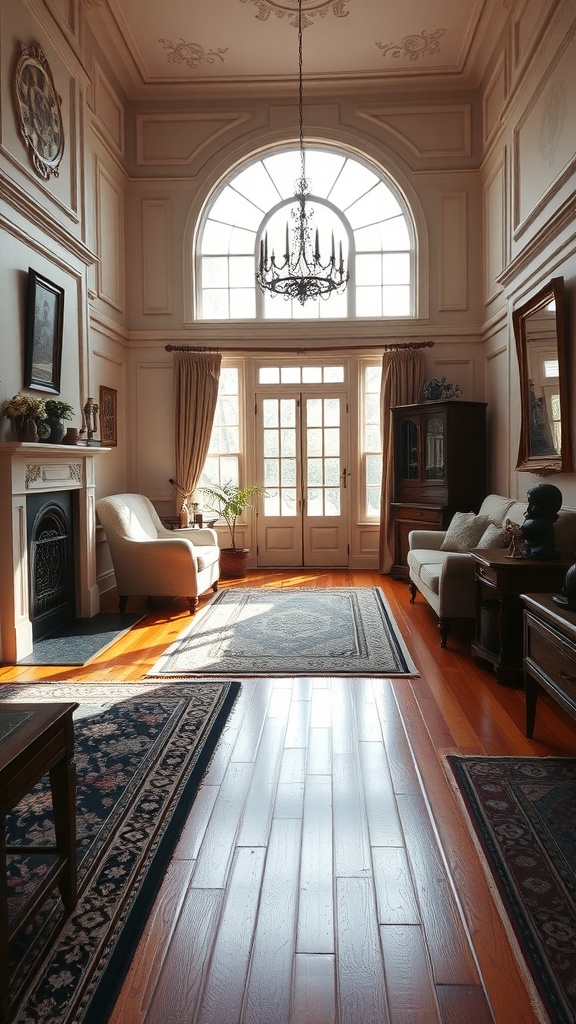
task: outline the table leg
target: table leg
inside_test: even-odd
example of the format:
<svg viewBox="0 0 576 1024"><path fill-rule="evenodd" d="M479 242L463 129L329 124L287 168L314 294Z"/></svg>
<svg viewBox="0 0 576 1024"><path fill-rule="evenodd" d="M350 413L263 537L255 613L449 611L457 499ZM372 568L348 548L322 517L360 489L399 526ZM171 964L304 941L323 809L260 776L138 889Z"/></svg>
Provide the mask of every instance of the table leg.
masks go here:
<svg viewBox="0 0 576 1024"><path fill-rule="evenodd" d="M8 1018L9 1000L9 971L8 967L9 947L9 928L7 882L6 872L5 825L6 817L2 815L0 826L0 856L1 860L0 869L0 1024L5 1024Z"/></svg>
<svg viewBox="0 0 576 1024"><path fill-rule="evenodd" d="M74 758L68 755L50 770L50 776L57 848L59 855L66 860L65 868L60 878L59 887L64 906L69 911L73 910L77 902L77 863L76 840L76 779Z"/></svg>

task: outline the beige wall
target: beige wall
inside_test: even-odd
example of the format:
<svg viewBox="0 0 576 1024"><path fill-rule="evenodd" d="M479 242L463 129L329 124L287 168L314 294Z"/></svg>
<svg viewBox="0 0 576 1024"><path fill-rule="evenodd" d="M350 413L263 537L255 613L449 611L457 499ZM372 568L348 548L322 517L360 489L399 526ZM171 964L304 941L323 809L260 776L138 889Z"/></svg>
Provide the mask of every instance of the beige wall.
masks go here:
<svg viewBox="0 0 576 1024"><path fill-rule="evenodd" d="M573 0L528 0L513 7L506 33L488 59L482 89L476 92L433 91L350 94L319 93L306 96L306 137L344 147L390 173L411 204L419 231L419 319L398 325L381 322L293 324L194 323L194 244L198 220L213 191L230 170L268 146L297 140L297 108L293 94L257 97L235 93L218 99L163 99L161 92L133 102L124 95L112 48L104 52L90 32L85 5L78 0L13 0L0 6L1 89L0 154L0 283L3 317L0 401L22 388L23 289L29 265L61 285L66 291L62 397L77 409L103 385L118 389L119 445L98 462L98 493L127 489L145 490L166 511L170 505L172 372L166 342L219 345L252 345L257 353L280 345L301 348L311 341L345 351L361 344L369 354L388 340L432 339L435 348L427 350L427 372L459 383L465 398L488 401L491 488L523 497L533 478L515 472L519 419L517 368L511 325L512 309L554 275L564 275L571 309L576 301L576 242L574 236L574 154L576 91ZM16 124L11 97L11 74L18 40L43 44L62 100L66 147L59 177L43 183L33 170ZM375 565L375 529L355 531L354 562ZM576 505L576 473L557 480L567 503ZM8 437L8 423L0 422L0 441ZM569 317L572 350L576 317ZM246 355L247 380L253 365Z"/></svg>

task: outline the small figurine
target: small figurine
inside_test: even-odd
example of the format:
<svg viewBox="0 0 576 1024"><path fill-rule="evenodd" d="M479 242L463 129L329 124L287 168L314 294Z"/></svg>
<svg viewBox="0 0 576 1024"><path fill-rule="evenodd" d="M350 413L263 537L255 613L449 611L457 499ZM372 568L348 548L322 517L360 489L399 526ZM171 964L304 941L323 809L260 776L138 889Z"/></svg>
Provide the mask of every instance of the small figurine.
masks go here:
<svg viewBox="0 0 576 1024"><path fill-rule="evenodd" d="M82 426L80 433L81 438L86 433L87 443L89 445L98 429L98 414L99 408L97 403L95 403L93 398L89 396L83 408L82 419Z"/></svg>
<svg viewBox="0 0 576 1024"><path fill-rule="evenodd" d="M560 555L555 546L554 524L558 518L558 513L562 504L562 493L556 486L549 484L541 484L530 489L527 494L528 503L522 528L522 535L526 544L526 554L528 558L545 559L558 559Z"/></svg>
<svg viewBox="0 0 576 1024"><path fill-rule="evenodd" d="M507 558L523 558L525 553L524 550L524 545L522 541L522 526L507 518L505 523L503 532L509 551Z"/></svg>

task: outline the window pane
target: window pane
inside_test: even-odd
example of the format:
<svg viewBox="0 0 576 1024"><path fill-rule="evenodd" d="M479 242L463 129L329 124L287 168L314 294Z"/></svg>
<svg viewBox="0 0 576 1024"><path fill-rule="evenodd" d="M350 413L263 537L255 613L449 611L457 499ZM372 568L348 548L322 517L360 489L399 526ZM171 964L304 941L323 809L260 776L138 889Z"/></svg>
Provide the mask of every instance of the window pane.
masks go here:
<svg viewBox="0 0 576 1024"><path fill-rule="evenodd" d="M202 261L202 276L203 286L206 288L227 287L228 283L228 261L226 257L205 257Z"/></svg>
<svg viewBox="0 0 576 1024"><path fill-rule="evenodd" d="M249 255L253 258L255 250L256 238L256 231L249 231L236 227L231 230L228 251L231 253L241 253ZM254 271L252 262L252 273Z"/></svg>
<svg viewBox="0 0 576 1024"><path fill-rule="evenodd" d="M310 384L322 382L322 367L302 367L302 382Z"/></svg>
<svg viewBox="0 0 576 1024"><path fill-rule="evenodd" d="M296 489L282 489L282 516L291 516L295 515L297 506L296 497Z"/></svg>
<svg viewBox="0 0 576 1024"><path fill-rule="evenodd" d="M326 426L338 426L340 422L340 403L339 399L328 399L324 401L324 422Z"/></svg>
<svg viewBox="0 0 576 1024"><path fill-rule="evenodd" d="M229 280L232 287L239 288L248 286L252 287L254 278L254 265L252 256L231 256L229 262Z"/></svg>
<svg viewBox="0 0 576 1024"><path fill-rule="evenodd" d="M380 451L382 446L380 427L373 425L367 425L365 432L365 450L369 452Z"/></svg>
<svg viewBox="0 0 576 1024"><path fill-rule="evenodd" d="M340 516L340 489L331 489L327 488L325 491L325 514L328 516Z"/></svg>
<svg viewBox="0 0 576 1024"><path fill-rule="evenodd" d="M308 459L307 468L307 482L309 486L321 486L323 482L322 471L322 459Z"/></svg>
<svg viewBox="0 0 576 1024"><path fill-rule="evenodd" d="M279 461L275 459L264 458L264 484L266 488L279 485Z"/></svg>
<svg viewBox="0 0 576 1024"><path fill-rule="evenodd" d="M230 293L230 315L231 319L251 318L255 317L255 297L253 289L233 289Z"/></svg>
<svg viewBox="0 0 576 1024"><path fill-rule="evenodd" d="M259 373L259 383L264 384L275 384L279 383L279 368L275 367L271 367L269 368L260 368Z"/></svg>
<svg viewBox="0 0 576 1024"><path fill-rule="evenodd" d="M324 462L324 481L327 485L334 486L338 486L340 478L340 460L328 458Z"/></svg>
<svg viewBox="0 0 576 1024"><path fill-rule="evenodd" d="M203 291L202 304L202 314L205 319L229 319L229 294L227 290L206 289Z"/></svg>
<svg viewBox="0 0 576 1024"><path fill-rule="evenodd" d="M319 399L312 399L308 398L306 402L306 408L307 422L309 427L314 427L322 425L322 401Z"/></svg>
<svg viewBox="0 0 576 1024"><path fill-rule="evenodd" d="M282 399L280 403L280 422L283 427L291 427L295 426L296 420L296 403L294 399Z"/></svg>
<svg viewBox="0 0 576 1024"><path fill-rule="evenodd" d="M380 223L379 228L382 250L409 250L411 246L410 239L410 235L403 214L393 219Z"/></svg>
<svg viewBox="0 0 576 1024"><path fill-rule="evenodd" d="M281 482L283 487L289 486L294 487L296 483L296 459L283 459L281 465Z"/></svg>
<svg viewBox="0 0 576 1024"><path fill-rule="evenodd" d="M210 212L210 219L219 221L226 224L248 228L257 231L262 219L262 212L227 185L212 206Z"/></svg>
<svg viewBox="0 0 576 1024"><path fill-rule="evenodd" d="M382 284L381 267L382 256L379 252L372 255L358 255L356 259L356 274L357 280L362 287L378 285Z"/></svg>
<svg viewBox="0 0 576 1024"><path fill-rule="evenodd" d="M376 456L372 455L368 455L366 458L366 476L368 487L380 486L382 474L382 459L381 455Z"/></svg>
<svg viewBox="0 0 576 1024"><path fill-rule="evenodd" d="M258 161L241 172L234 178L234 186L240 193L260 207L261 211L266 211L278 203L282 198L262 162Z"/></svg>
<svg viewBox="0 0 576 1024"><path fill-rule="evenodd" d="M202 237L202 252L204 255L211 254L223 254L228 252L229 248L229 243L232 230L229 226L212 220L208 220L205 226Z"/></svg>
<svg viewBox="0 0 576 1024"><path fill-rule="evenodd" d="M300 367L281 367L281 384L300 384Z"/></svg>
<svg viewBox="0 0 576 1024"><path fill-rule="evenodd" d="M408 286L397 286L395 287L385 287L383 290L383 311L385 316L408 316L410 312L410 290Z"/></svg>
<svg viewBox="0 0 576 1024"><path fill-rule="evenodd" d="M283 429L281 432L281 449L283 456L296 456L296 432L292 429Z"/></svg>
<svg viewBox="0 0 576 1024"><path fill-rule="evenodd" d="M332 367L324 367L324 382L328 384L333 383L340 383L344 382L344 368L340 366L336 366Z"/></svg>
<svg viewBox="0 0 576 1024"><path fill-rule="evenodd" d="M232 395L238 395L239 389L239 376L237 367L222 367L220 372L219 383L219 396Z"/></svg>
<svg viewBox="0 0 576 1024"><path fill-rule="evenodd" d="M365 288L367 287L358 287L356 295L356 311L358 316L380 316L382 313L382 292L381 288L375 287Z"/></svg>
<svg viewBox="0 0 576 1024"><path fill-rule="evenodd" d="M323 516L323 493L321 489L317 488L309 488L307 498L307 512L308 516Z"/></svg>
<svg viewBox="0 0 576 1024"><path fill-rule="evenodd" d="M384 285L391 284L403 284L408 282L410 275L410 260L408 254L404 254L394 253L394 254L382 256L383 281Z"/></svg>
<svg viewBox="0 0 576 1024"><path fill-rule="evenodd" d="M370 170L363 165L348 159L329 197L330 201L340 209L345 210L378 182L377 176Z"/></svg>
<svg viewBox="0 0 576 1024"><path fill-rule="evenodd" d="M328 428L324 430L324 443L325 455L340 455L340 433L339 429Z"/></svg>

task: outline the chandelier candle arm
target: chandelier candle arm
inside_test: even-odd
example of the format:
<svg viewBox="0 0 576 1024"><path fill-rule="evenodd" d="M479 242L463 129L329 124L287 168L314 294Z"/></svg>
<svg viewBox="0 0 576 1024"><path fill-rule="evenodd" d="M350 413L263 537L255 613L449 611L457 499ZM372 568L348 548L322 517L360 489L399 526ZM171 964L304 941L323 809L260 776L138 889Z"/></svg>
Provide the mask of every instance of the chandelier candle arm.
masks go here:
<svg viewBox="0 0 576 1024"><path fill-rule="evenodd" d="M314 209L309 199L311 185L305 174L305 158L303 120L303 50L302 27L302 0L298 0L299 125L300 177L295 184L294 200L299 204L291 212L294 221L291 239L288 221L286 227L285 251L282 258L283 262L276 262L274 248L268 259L268 232L261 238L256 281L263 292L269 292L271 296L282 295L287 299L297 299L303 306L307 300L319 298L327 299L335 292L341 294L347 286L349 275L344 266L342 240L339 241L339 263L336 267L334 230L331 241L331 255L326 264L322 263L319 230L315 228L314 243L311 238Z"/></svg>

